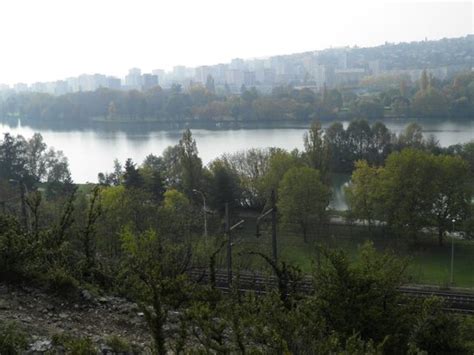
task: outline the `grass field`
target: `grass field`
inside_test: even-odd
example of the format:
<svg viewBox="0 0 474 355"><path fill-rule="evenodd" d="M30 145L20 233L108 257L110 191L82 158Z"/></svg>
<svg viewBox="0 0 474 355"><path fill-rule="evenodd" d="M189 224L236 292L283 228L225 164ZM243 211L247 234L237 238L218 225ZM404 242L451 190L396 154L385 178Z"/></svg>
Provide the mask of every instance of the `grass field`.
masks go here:
<svg viewBox="0 0 474 355"><path fill-rule="evenodd" d="M305 272L309 273L317 262L317 244L332 248L340 248L346 251L355 260L359 248L367 241L372 241L377 250L391 250L402 257L409 258L409 274L412 283L436 285L442 287L448 287L450 282L451 244L447 239L441 248L435 237L425 237L420 239L417 245L408 240L391 238L381 230L371 234L365 227L334 225L323 227L321 231L313 233L311 242L305 243L301 234L294 229L289 230L280 226L278 230L278 248L280 260L284 260L297 265ZM269 225L262 227L262 234L258 239L255 235L255 223L247 220L245 228L235 233L235 252L234 263L238 263L238 267L249 268L260 266L262 262L260 258L247 254L249 250L259 251L271 255L271 237ZM474 288L474 241L454 240L454 259L453 286L469 288Z"/></svg>

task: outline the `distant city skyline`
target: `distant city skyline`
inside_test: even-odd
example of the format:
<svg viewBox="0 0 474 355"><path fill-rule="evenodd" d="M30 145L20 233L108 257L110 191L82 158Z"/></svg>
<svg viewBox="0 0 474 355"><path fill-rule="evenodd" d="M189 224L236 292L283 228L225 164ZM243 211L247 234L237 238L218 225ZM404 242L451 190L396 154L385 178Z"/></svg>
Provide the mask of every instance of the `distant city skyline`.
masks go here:
<svg viewBox="0 0 474 355"><path fill-rule="evenodd" d="M285 54L256 59L233 58L230 62L196 67L174 66L172 72L161 69L155 69L150 72L142 72L141 68L130 68L127 75L119 77L105 75L101 73L89 74L85 73L75 77L62 78L54 81L27 83L16 83L12 85L0 84L0 94L5 93L37 92L59 95L81 91L94 91L100 88L119 90L134 90L145 91L157 86L167 89L176 84L187 90L196 85L205 85L211 92L230 93L239 93L243 87L254 87L262 92L270 92L274 86L289 85L320 90L324 87L328 88L359 85L366 77L383 75L398 78L412 83L418 81L423 70L427 70L430 75L440 80L451 79L456 73L473 69L474 47L474 35L433 41L424 41L385 45L374 47L336 47L318 51L309 51L301 53Z"/></svg>
<svg viewBox="0 0 474 355"><path fill-rule="evenodd" d="M383 1L333 2L325 4L301 0L285 1L237 1L219 2L210 0L161 2L143 0L129 1L73 1L45 0L40 2L29 0L1 0L0 5L0 39L2 43L2 56L0 62L0 83L11 85L21 82L28 84L59 80L80 75L97 73L123 78L129 68L138 67L146 74L157 68L170 70L175 66L195 67L230 62L232 58L250 59L347 46L372 47L386 42L395 43L465 36L473 32L473 2L389 2Z"/></svg>

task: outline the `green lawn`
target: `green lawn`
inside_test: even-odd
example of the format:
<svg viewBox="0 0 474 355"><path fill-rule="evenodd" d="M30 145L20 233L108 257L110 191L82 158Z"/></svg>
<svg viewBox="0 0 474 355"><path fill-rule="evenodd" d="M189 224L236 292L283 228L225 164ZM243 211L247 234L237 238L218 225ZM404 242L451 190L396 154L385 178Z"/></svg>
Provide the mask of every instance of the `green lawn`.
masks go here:
<svg viewBox="0 0 474 355"><path fill-rule="evenodd" d="M279 258L302 267L303 272L310 272L317 259L317 244L332 248L341 248L347 251L351 257L356 258L359 247L366 241L372 241L378 250L389 249L403 257L407 257L410 261L409 274L413 283L436 285L443 287L449 286L450 276L451 244L447 239L442 247L438 246L437 238L422 237L416 246L412 241L392 238L382 231L371 234L365 227L332 226L328 227L313 235L311 242L304 243L302 236L295 229L291 231L279 227L278 241ZM262 236L255 238L255 224L247 219L245 228L235 233L235 253L234 262L238 267L249 268L261 266L261 258L247 254L249 250L260 251L270 255L271 251L271 239L268 225L261 228ZM455 240L454 249L454 286L461 287L474 288L474 241Z"/></svg>

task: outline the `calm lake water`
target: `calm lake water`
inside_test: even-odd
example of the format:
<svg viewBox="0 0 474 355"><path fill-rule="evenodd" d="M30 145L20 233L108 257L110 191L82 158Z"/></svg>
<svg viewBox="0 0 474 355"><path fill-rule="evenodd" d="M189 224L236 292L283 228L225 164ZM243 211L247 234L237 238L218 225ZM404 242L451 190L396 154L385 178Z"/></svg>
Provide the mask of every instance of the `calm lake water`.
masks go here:
<svg viewBox="0 0 474 355"><path fill-rule="evenodd" d="M141 163L148 154L160 155L166 147L177 144L181 135L181 131L164 131L150 125L137 126L123 125L115 125L111 126L97 125L82 127L49 126L33 127L19 123L9 124L0 122L0 132L22 135L27 138L36 132L41 133L46 143L58 150L62 150L69 160L70 167L74 181L79 183L90 182L96 182L98 172L112 171L114 158L124 162L127 158L131 158L136 162ZM193 129L193 135L196 140L200 156L205 164L224 153L234 152L250 148L279 147L289 150L303 148L303 136L306 128L263 128L261 129L213 130ZM443 122L445 123L422 123L425 135L433 134L443 146L466 142L474 139L474 123ZM333 187L335 199L332 204L334 208L343 209L345 205L342 191L342 187L348 178L338 177ZM394 132L401 132L407 123L395 122L385 123ZM327 127L330 122L322 125Z"/></svg>

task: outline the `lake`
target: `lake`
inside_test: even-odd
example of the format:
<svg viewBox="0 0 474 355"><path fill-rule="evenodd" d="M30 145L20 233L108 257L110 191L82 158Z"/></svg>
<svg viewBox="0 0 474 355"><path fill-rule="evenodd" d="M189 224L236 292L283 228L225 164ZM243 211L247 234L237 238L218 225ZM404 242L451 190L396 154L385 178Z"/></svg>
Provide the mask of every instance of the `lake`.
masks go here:
<svg viewBox="0 0 474 355"><path fill-rule="evenodd" d="M101 172L112 171L115 157L123 163L127 158L132 158L136 163L141 163L148 154L160 155L166 147L177 144L181 135L181 130L167 131L160 130L151 124L136 125L118 124L94 124L80 127L60 126L56 125L33 127L19 123L9 124L0 122L0 132L22 135L26 138L31 137L33 133L37 132L41 133L46 143L58 150L62 150L69 160L70 168L74 181L79 183L90 182L97 182L97 174ZM193 129L192 133L196 141L200 156L205 164L224 153L229 153L252 148L277 147L289 150L303 148L303 138L306 128L261 128L259 129L216 130ZM437 122L433 123L422 123L425 135L433 134L443 146L466 142L474 139L474 122ZM336 208L343 209L345 205L343 200L342 187L347 179L339 177L334 188L335 201L331 204ZM406 122L386 122L387 127L397 133L404 129ZM331 123L324 123L322 127L326 127Z"/></svg>

